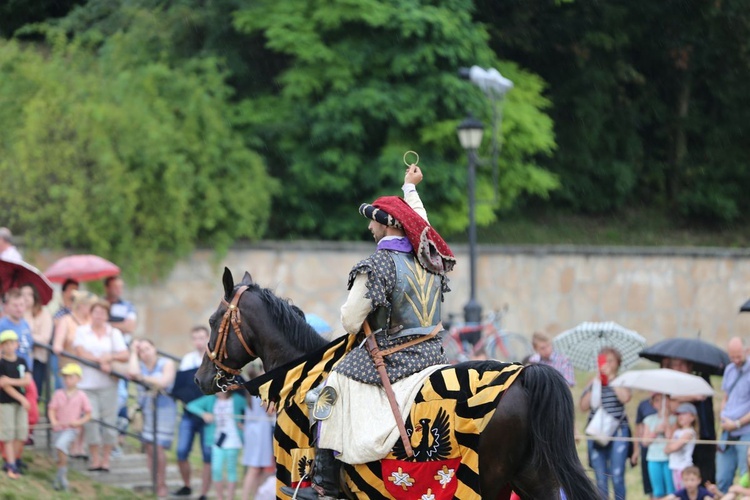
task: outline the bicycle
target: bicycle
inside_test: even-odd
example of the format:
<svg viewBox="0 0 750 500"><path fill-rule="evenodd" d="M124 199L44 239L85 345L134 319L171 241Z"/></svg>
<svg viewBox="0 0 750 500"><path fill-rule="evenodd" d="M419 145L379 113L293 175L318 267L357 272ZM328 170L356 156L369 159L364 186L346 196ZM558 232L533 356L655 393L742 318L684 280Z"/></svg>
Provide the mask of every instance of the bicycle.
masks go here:
<svg viewBox="0 0 750 500"><path fill-rule="evenodd" d="M525 335L507 331L502 328L501 321L508 308L507 304L501 311L492 311L488 313L482 323L453 323L458 314L452 313L448 314L448 320L445 324L448 333L444 335L442 343L446 356L451 364L472 360L491 359L508 362L515 361L521 362L534 352L530 341Z"/></svg>

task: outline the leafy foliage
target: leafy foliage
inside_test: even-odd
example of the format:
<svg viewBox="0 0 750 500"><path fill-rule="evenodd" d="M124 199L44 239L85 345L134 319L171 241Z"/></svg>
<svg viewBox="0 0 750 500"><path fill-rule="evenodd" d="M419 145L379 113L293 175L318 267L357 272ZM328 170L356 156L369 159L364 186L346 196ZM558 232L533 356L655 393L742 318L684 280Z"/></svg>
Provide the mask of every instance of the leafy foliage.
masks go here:
<svg viewBox="0 0 750 500"><path fill-rule="evenodd" d="M27 0L4 0L0 5L0 37L8 37L12 35L19 29L28 24L41 22L47 19L65 16L76 5L84 2L86 0L34 0L30 2Z"/></svg>
<svg viewBox="0 0 750 500"><path fill-rule="evenodd" d="M744 138L750 133L750 103L744 88L750 74L750 11L745 0L710 2L695 0L596 2L585 0L552 3L536 0L525 2L496 2L477 0L477 18L491 27L491 46L499 53L538 72L548 83L559 149L555 156L542 164L560 175L562 188L553 195L552 204L569 206L580 212L606 213L621 212L627 205L649 203L670 214L681 214L690 220L733 221L750 208L750 202L738 187L750 183L750 172L746 167L750 146Z"/></svg>
<svg viewBox="0 0 750 500"><path fill-rule="evenodd" d="M481 225L530 205L588 214L626 215L630 206L642 205L683 222L736 223L750 208L743 186L749 185L750 129L750 11L745 0L685 0L602 2L588 0L526 1L458 0L273 0L70 0L27 2L11 0L0 5L0 38L16 33L16 41L0 41L0 202L7 224L35 245L77 247L120 260L134 273L151 272L172 255L180 255L202 241L224 248L240 237L355 239L366 234L355 207L380 195L399 192L405 150L418 150L427 180L420 190L435 226L446 235L463 231L467 224L466 158L455 137L455 128L469 110L485 123L484 159L489 157L492 112L502 112L499 164L481 163L478 186L478 221ZM503 103L492 104L475 86L457 77L458 67L475 65L497 68L516 84ZM493 167L500 167L496 194Z"/></svg>
<svg viewBox="0 0 750 500"><path fill-rule="evenodd" d="M423 193L433 223L445 233L466 228L466 161L455 137L455 128L469 107L489 123L490 105L474 86L458 79L457 68L468 65L496 66L514 80L517 88L507 98L503 128L506 146L502 157L501 198L505 207L524 191L544 195L556 186L555 178L536 164L535 156L551 153L555 146L549 118L542 112L549 102L542 97L543 81L513 64L498 62L487 46L487 32L471 19L472 3L467 0L350 1L315 2L309 0L259 1L235 15L237 28L251 35L262 35L274 56L288 62L274 75L277 85L244 102L248 134L258 138L275 176L283 179L285 195L275 200L274 237L319 236L326 238L350 238L364 229L355 207L384 193L396 193L403 177L402 154L409 149L419 151L428 181ZM498 205L483 204L477 216L480 223L491 221ZM479 188L480 197L489 198L493 194L488 174L483 174Z"/></svg>
<svg viewBox="0 0 750 500"><path fill-rule="evenodd" d="M159 19L143 15L128 28L107 39L96 53L85 45L52 30L48 35L49 54L14 41L0 43L0 120L6 132L0 139L0 203L8 224L23 235L31 246L80 248L95 252L121 263L131 275L155 274L166 262L191 250L196 242L204 242L223 250L238 238L259 238L265 229L275 183L266 175L261 157L249 150L232 124L232 109L226 104L231 92L215 60L197 57L180 64L170 64L167 57L154 57L141 49L144 43L159 37Z"/></svg>

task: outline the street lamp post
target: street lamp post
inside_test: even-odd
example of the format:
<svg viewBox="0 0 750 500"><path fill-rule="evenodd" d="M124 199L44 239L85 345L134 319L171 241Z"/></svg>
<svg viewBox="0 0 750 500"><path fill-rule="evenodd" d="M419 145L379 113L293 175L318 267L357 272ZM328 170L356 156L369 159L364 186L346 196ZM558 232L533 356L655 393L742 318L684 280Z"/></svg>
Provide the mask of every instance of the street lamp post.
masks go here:
<svg viewBox="0 0 750 500"><path fill-rule="evenodd" d="M468 164L469 226L470 270L470 298L464 309L464 322L469 323L481 323L482 308L476 298L477 236L475 214L475 202L477 150L481 144L483 133L483 124L470 114L458 127L458 135L461 146L466 150L468 158Z"/></svg>

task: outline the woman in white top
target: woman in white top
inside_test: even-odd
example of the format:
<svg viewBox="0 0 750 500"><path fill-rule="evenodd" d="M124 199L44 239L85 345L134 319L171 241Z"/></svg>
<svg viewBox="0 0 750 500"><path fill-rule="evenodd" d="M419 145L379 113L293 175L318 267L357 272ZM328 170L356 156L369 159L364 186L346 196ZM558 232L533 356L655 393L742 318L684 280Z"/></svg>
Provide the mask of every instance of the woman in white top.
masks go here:
<svg viewBox="0 0 750 500"><path fill-rule="evenodd" d="M73 299L70 314L65 315L57 321L55 328L55 333L53 341L53 352L58 355L63 352L69 352L75 354L73 345L75 340L77 329L90 323L90 315L91 307L98 299L96 295L90 292L81 290L78 290L73 293ZM71 358L64 357L60 357L59 368L61 369L66 365L72 362Z"/></svg>
<svg viewBox="0 0 750 500"><path fill-rule="evenodd" d="M85 425L85 434L89 447L89 470L108 472L111 452L117 440L116 424L118 400L118 381L109 375L112 369L112 362L128 362L129 353L121 332L107 323L110 309L109 303L103 300L98 300L90 307L91 324L82 326L77 329L73 346L77 356L98 364L98 369L83 365L83 376L79 386L87 395L92 407L92 420ZM95 420L100 420L113 427L102 426Z"/></svg>

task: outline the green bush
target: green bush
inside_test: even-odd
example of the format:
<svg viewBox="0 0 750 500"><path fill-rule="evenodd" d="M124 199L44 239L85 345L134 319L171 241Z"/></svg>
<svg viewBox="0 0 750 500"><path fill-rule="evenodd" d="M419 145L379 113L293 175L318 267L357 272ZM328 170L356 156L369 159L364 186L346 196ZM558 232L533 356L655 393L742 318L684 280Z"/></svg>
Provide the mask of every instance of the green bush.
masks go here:
<svg viewBox="0 0 750 500"><path fill-rule="evenodd" d="M143 40L160 32L159 18L144 16L94 48L54 31L47 32L47 45L24 45L16 41L0 41L0 121L4 132L0 137L0 203L6 224L25 236L25 243L32 247L86 249L117 261L132 275L151 275L168 269L168 262L192 249L198 241L223 250L238 238L258 239L264 232L270 211L270 202L276 183L267 175L261 158L248 147L233 125L233 109L228 103L231 93L216 59L194 58L178 64L159 51L148 52Z"/></svg>

